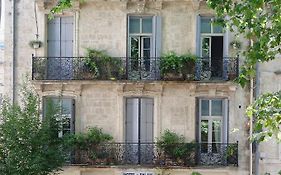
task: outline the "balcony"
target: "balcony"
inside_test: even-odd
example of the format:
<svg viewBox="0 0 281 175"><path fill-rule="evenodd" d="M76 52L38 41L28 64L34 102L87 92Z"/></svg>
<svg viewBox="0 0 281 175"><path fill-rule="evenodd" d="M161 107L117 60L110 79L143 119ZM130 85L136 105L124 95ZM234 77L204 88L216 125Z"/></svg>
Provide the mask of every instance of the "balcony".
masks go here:
<svg viewBox="0 0 281 175"><path fill-rule="evenodd" d="M88 62L88 57L32 57L32 79L35 80L133 80L148 80L152 81L159 80L172 80L183 81L187 80L192 81L207 81L220 80L225 81L232 80L238 76L239 70L239 59L236 57L231 57L219 58L220 61L212 62L212 58L198 58L196 61L194 70L184 71L185 72L189 72L189 76L183 73L178 73L177 77L165 77L161 72L161 58L141 58L119 57L113 57L108 60L101 58L93 58L94 62Z"/></svg>
<svg viewBox="0 0 281 175"><path fill-rule="evenodd" d="M108 166L131 166L138 165L152 167L174 167L172 166L183 167L208 166L227 166L231 165L238 166L238 142L225 144L221 143L214 143L210 144L206 143L190 143L167 145L156 143L110 143L94 145L94 144L89 145L83 149L77 149L73 151L71 164L74 165Z"/></svg>

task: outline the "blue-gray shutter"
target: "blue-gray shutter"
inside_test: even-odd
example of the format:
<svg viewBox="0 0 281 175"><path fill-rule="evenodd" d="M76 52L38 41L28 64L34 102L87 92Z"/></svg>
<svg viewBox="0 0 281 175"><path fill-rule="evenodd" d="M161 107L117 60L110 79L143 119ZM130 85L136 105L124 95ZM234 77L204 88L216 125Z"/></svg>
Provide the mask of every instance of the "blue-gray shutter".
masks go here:
<svg viewBox="0 0 281 175"><path fill-rule="evenodd" d="M62 17L61 20L61 53L62 61L61 59L62 73L62 79L71 79L73 76L73 71L72 58L64 58L67 57L72 57L73 55L73 17Z"/></svg>
<svg viewBox="0 0 281 175"><path fill-rule="evenodd" d="M196 18L196 54L198 57L202 55L200 55L201 49L201 22L201 17L199 14ZM195 78L196 80L200 80L201 72L201 62L200 60L196 62L195 71Z"/></svg>
<svg viewBox="0 0 281 175"><path fill-rule="evenodd" d="M153 142L153 105L153 99L149 98L141 98L141 109L140 126L140 141L144 143L145 141L145 143L149 142L149 143Z"/></svg>
<svg viewBox="0 0 281 175"><path fill-rule="evenodd" d="M139 99L137 98L128 98L126 101L126 112L125 129L125 141L131 143L133 142L136 143L138 142L138 125L139 125L138 121L139 109L138 111L139 101L138 103Z"/></svg>
<svg viewBox="0 0 281 175"><path fill-rule="evenodd" d="M72 99L72 103L71 116L71 125L70 123L71 129L71 133L75 133L75 101L76 100Z"/></svg>
<svg viewBox="0 0 281 175"><path fill-rule="evenodd" d="M47 39L47 51L48 57L59 57L61 56L60 51L60 45L61 31L60 27L61 19L60 17L55 17L54 19L50 20L48 20L48 24Z"/></svg>
<svg viewBox="0 0 281 175"><path fill-rule="evenodd" d="M154 16L153 19L153 43L152 56L156 58L160 57L161 56L162 48L162 20L161 16ZM160 78L160 74L159 67L160 64L158 58L156 61L155 59L154 65L155 71L155 75L154 75L156 79Z"/></svg>

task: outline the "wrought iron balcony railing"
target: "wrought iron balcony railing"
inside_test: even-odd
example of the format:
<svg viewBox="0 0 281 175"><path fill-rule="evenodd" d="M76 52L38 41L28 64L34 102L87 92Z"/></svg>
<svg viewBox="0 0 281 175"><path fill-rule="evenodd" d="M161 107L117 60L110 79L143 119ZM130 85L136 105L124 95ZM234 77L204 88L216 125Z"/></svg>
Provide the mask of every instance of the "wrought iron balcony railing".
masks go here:
<svg viewBox="0 0 281 175"><path fill-rule="evenodd" d="M233 80L238 77L239 73L239 58L237 57L225 57L221 58L211 57L204 57L196 60L196 80Z"/></svg>
<svg viewBox="0 0 281 175"><path fill-rule="evenodd" d="M204 80L232 80L238 76L239 66L239 61L237 57L233 58L222 58L218 59L210 58L198 58L193 69L192 70L180 72L175 79L171 78L166 78L161 69L161 58L157 58L153 57L149 58L114 57L108 58L97 58L77 57L32 57L32 79L35 80L186 80L188 76L190 80L195 80L199 81ZM182 75L186 72L191 72L192 75Z"/></svg>
<svg viewBox="0 0 281 175"><path fill-rule="evenodd" d="M138 165L156 167L163 166L161 167L178 166L184 167L205 166L226 166L231 165L238 166L238 142L225 144L221 143L196 143L174 144L145 143L113 143L93 144L82 147L85 149L77 149L73 151L71 164L95 165L99 166L112 165Z"/></svg>

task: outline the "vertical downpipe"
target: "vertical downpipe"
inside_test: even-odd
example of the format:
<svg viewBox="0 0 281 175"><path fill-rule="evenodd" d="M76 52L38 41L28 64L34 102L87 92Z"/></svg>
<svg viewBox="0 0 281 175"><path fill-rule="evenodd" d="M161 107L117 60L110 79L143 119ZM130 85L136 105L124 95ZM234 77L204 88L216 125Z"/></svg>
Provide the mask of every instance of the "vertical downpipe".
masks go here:
<svg viewBox="0 0 281 175"><path fill-rule="evenodd" d="M16 23L15 21L16 17L15 19L16 7L16 0L13 0L12 3L13 3L12 6L13 11L12 14L13 27L12 28L12 51L13 49L12 53L13 57L12 64L12 103L15 104L15 86L16 68L15 70L16 62L16 57L15 53L16 54L15 50L16 46L15 41L16 41L15 36L15 29L16 31L15 23Z"/></svg>

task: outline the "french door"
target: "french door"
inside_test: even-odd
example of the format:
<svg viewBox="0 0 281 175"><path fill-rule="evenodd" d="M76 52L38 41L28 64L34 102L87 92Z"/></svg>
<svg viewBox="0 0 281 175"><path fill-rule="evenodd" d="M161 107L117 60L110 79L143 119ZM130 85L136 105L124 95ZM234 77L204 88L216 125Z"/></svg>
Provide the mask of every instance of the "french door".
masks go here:
<svg viewBox="0 0 281 175"><path fill-rule="evenodd" d="M136 164L150 164L153 159L153 146L154 148L153 141L153 99L149 98L126 98L126 107L125 130L125 140L126 146L125 155L127 163Z"/></svg>
<svg viewBox="0 0 281 175"><path fill-rule="evenodd" d="M70 57L73 57L73 17L55 17L54 19L50 20L48 20L47 40L48 56L47 73L48 79L71 79L73 76L73 66L72 61L74 60Z"/></svg>
<svg viewBox="0 0 281 175"><path fill-rule="evenodd" d="M202 164L207 164L218 163L214 161L217 161L223 164L225 160L223 156L224 156L225 150L227 146L227 130L228 132L227 125L227 99L199 99L199 131L200 155L200 160Z"/></svg>

